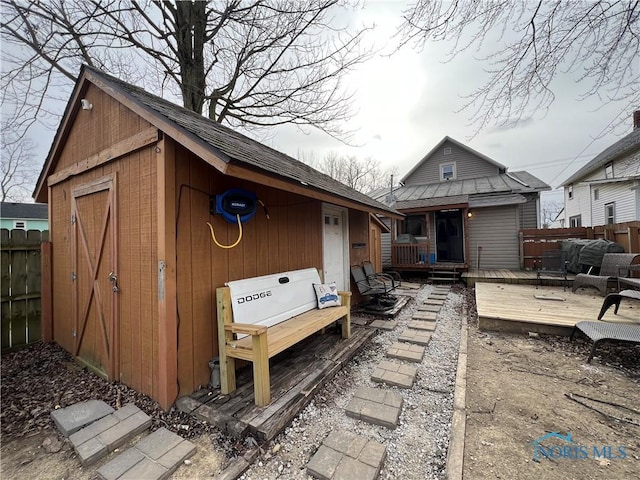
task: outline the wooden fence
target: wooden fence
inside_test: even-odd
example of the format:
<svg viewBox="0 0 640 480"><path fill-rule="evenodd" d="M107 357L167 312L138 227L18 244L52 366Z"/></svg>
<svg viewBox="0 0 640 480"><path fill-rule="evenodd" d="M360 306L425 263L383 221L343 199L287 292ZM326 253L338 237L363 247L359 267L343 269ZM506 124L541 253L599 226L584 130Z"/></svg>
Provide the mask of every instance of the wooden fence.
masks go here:
<svg viewBox="0 0 640 480"><path fill-rule="evenodd" d="M0 261L1 327L1 353L42 340L41 321L42 314L41 281L42 272L41 259L41 242L48 242L48 231L41 232L34 230L14 230L0 229L0 247L1 257Z"/></svg>
<svg viewBox="0 0 640 480"><path fill-rule="evenodd" d="M616 242L624 247L626 253L640 253L640 221L636 221L617 224L600 226L556 229L526 229L520 231L520 269L533 269L535 261L541 258L542 252L560 248L560 244L563 240L574 239L604 239Z"/></svg>

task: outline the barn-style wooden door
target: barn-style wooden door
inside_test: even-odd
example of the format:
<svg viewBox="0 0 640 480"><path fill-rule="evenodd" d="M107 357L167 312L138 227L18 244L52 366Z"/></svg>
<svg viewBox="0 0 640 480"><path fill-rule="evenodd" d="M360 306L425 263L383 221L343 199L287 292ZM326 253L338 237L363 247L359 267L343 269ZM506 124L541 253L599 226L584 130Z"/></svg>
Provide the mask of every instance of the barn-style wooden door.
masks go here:
<svg viewBox="0 0 640 480"><path fill-rule="evenodd" d="M72 190L71 207L72 288L74 337L74 355L110 380L118 380L119 374L118 299L119 295L117 251L116 175L114 174L93 181Z"/></svg>

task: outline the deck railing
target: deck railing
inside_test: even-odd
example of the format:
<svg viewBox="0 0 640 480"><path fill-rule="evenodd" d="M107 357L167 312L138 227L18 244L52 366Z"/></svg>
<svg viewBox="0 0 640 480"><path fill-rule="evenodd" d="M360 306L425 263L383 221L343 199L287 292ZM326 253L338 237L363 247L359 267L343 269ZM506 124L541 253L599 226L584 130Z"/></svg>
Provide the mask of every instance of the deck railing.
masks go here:
<svg viewBox="0 0 640 480"><path fill-rule="evenodd" d="M425 268L429 267L430 257L429 244L426 242L417 242L419 243L401 244L392 244L392 264L394 268L400 268L404 267L415 268Z"/></svg>

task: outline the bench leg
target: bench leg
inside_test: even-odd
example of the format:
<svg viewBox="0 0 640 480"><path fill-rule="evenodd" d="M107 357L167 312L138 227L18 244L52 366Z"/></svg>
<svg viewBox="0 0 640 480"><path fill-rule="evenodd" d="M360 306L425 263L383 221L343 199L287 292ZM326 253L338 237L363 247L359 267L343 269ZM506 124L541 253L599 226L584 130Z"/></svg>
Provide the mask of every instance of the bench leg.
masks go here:
<svg viewBox="0 0 640 480"><path fill-rule="evenodd" d="M613 305L615 306L614 314L617 314L621 298L619 294L612 293L614 294L608 294L603 301L603 303L597 320L601 320L604 315L609 308Z"/></svg>
<svg viewBox="0 0 640 480"><path fill-rule="evenodd" d="M346 339L350 338L351 334L350 312L342 318L342 339Z"/></svg>
<svg viewBox="0 0 640 480"><path fill-rule="evenodd" d="M270 385L269 362L267 342L267 333L259 335L254 335L252 338L254 359L253 360L254 388L255 402L257 406L267 406L270 402Z"/></svg>
<svg viewBox="0 0 640 480"><path fill-rule="evenodd" d="M236 388L236 372L235 359L224 355L221 350L220 361L220 369L221 391L222 394L227 394L233 392Z"/></svg>

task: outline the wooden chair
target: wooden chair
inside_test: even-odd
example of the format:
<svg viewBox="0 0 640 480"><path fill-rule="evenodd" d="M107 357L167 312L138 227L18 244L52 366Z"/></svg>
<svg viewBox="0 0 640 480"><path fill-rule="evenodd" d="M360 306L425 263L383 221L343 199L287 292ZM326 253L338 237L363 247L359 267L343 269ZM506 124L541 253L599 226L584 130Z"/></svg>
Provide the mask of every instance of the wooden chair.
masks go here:
<svg viewBox="0 0 640 480"><path fill-rule="evenodd" d="M572 291L574 292L581 287L593 287L599 290L601 296L606 296L610 282L617 282L618 277L629 277L629 268L640 255L636 253L606 253L603 257L600 271L598 275L582 274L578 274L573 282Z"/></svg>

